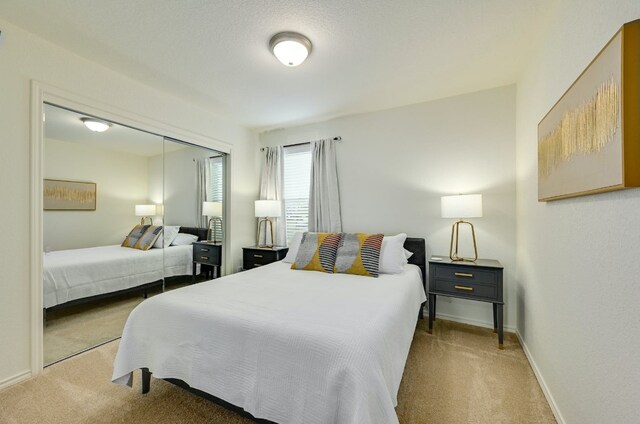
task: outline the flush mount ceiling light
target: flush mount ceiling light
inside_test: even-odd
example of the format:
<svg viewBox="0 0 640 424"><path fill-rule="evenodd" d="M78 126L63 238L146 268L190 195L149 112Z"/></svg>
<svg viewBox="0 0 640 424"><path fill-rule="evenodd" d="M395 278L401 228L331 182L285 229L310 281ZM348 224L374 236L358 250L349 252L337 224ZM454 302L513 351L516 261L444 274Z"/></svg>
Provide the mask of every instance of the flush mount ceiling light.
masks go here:
<svg viewBox="0 0 640 424"><path fill-rule="evenodd" d="M278 60L286 66L292 67L297 66L304 62L310 53L312 48L312 44L308 38L298 33L292 32L282 32L274 35L271 39L269 45L271 51Z"/></svg>
<svg viewBox="0 0 640 424"><path fill-rule="evenodd" d="M84 117L80 119L89 130L96 132L103 132L109 129L112 123L110 123L93 118Z"/></svg>

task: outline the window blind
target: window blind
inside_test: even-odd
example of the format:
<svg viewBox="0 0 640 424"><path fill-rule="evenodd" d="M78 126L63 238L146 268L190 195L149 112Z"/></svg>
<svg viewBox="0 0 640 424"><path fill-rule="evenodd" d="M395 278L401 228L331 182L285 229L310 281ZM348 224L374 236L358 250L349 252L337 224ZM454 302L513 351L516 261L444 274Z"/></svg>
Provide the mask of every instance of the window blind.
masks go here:
<svg viewBox="0 0 640 424"><path fill-rule="evenodd" d="M309 201L309 196L311 172L311 152L309 143L297 146L287 147L284 150L284 199L287 243L289 243L296 232L303 232L308 231Z"/></svg>
<svg viewBox="0 0 640 424"><path fill-rule="evenodd" d="M207 173L208 180L206 198L207 201L219 202L223 202L224 184L224 156L218 156L216 157L212 157L207 160ZM215 235L217 239L222 237L222 223L219 221L215 221L211 228L212 236Z"/></svg>

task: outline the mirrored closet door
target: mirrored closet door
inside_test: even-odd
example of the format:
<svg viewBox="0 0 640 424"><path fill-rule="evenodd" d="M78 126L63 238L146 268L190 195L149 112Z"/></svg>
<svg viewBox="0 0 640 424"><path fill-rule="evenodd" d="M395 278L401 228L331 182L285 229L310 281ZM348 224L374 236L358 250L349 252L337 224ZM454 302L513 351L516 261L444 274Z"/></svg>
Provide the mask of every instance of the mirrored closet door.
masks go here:
<svg viewBox="0 0 640 424"><path fill-rule="evenodd" d="M45 104L43 160L43 234L44 364L48 365L119 337L130 312L148 297L223 275L222 253L225 239L225 195L226 155L213 150L139 130L50 104Z"/></svg>

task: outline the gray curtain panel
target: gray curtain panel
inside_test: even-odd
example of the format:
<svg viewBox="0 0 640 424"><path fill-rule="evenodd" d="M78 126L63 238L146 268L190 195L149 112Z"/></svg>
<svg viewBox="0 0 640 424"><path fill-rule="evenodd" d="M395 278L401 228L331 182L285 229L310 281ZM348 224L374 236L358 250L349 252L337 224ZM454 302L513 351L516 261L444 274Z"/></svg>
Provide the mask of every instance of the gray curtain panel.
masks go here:
<svg viewBox="0 0 640 424"><path fill-rule="evenodd" d="M309 203L309 231L314 232L329 232L334 233L342 231L340 204L336 159L336 141L329 139L315 141L311 143L312 156L311 175L311 181Z"/></svg>
<svg viewBox="0 0 640 424"><path fill-rule="evenodd" d="M283 174L284 165L283 156L283 149L281 146L265 148L263 152L261 180L260 187L260 200L279 200L281 203L282 216L279 218L271 218L274 225L274 237L273 244L279 246L286 246L286 222L284 218L284 197ZM269 230L265 233L265 227L263 224L259 240L260 244L270 244L271 235Z"/></svg>

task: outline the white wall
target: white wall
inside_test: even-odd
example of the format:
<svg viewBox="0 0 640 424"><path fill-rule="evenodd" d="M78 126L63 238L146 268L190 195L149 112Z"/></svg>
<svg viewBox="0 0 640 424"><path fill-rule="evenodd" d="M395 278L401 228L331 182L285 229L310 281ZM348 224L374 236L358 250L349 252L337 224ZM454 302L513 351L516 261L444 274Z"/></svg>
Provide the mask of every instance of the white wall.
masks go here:
<svg viewBox="0 0 640 424"><path fill-rule="evenodd" d="M537 124L623 23L640 17L640 3L636 0L601 1L593 0L562 0L554 6L539 52L534 54L518 84L517 103L517 153L518 271L517 275L518 329L563 421L567 423L637 423L640 404L640 366L637 361L640 348L640 228L637 217L640 209L640 189L541 203L537 202Z"/></svg>
<svg viewBox="0 0 640 424"><path fill-rule="evenodd" d="M164 222L168 225L176 225L196 227L200 227L201 223L197 221L196 202L197 195L196 176L196 158L206 158L212 156L214 151L193 146L185 146L181 150L165 152L164 157L160 155L149 158L149 187L150 193L157 193L158 203L164 203Z"/></svg>
<svg viewBox="0 0 640 424"><path fill-rule="evenodd" d="M426 238L427 255L435 254L448 255L452 220L440 218L440 196L461 193L483 193L484 218L474 220L480 257L499 259L505 267L505 322L507 326L515 326L515 291L513 287L515 272L515 86L509 86L378 112L352 116L309 125L261 133L260 142L264 145L290 144L340 135L344 140L338 144L338 172L344 231L381 232L388 234L406 232L409 236ZM438 314L453 315L458 319L492 326L492 308L487 304L456 299L443 298L438 301Z"/></svg>
<svg viewBox="0 0 640 424"><path fill-rule="evenodd" d="M134 205L149 203L147 157L56 140L46 139L44 153L44 178L85 181L97 183L96 211L43 211L43 236L45 249L57 250L120 244L132 228L140 219L134 215Z"/></svg>
<svg viewBox="0 0 640 424"><path fill-rule="evenodd" d="M180 99L156 90L73 54L0 19L3 41L0 47L0 139L0 196L8 202L0 210L0 226L4 241L0 247L0 293L0 341L0 387L30 375L30 295L29 290L30 214L30 156L29 145L30 123L30 81L34 79L126 111L196 133L221 140L232 145L231 164L231 219L229 219L233 270L241 263L241 246L252 244L255 232L252 201L257 197L257 136L252 132Z"/></svg>

